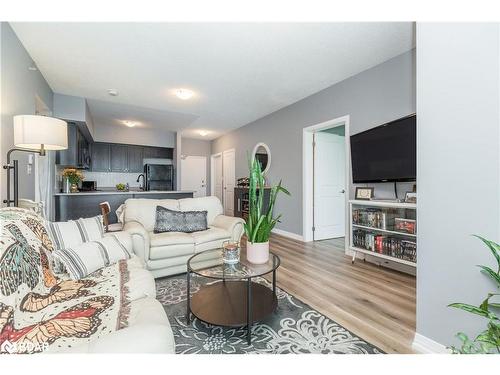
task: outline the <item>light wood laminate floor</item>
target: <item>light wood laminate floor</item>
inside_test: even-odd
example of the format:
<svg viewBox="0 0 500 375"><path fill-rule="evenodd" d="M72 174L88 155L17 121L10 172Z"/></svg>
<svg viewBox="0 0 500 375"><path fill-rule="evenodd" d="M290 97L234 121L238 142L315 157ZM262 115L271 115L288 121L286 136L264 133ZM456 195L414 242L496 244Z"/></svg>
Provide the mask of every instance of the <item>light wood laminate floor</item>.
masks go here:
<svg viewBox="0 0 500 375"><path fill-rule="evenodd" d="M270 241L270 249L281 258L281 265L277 273L277 285L362 338L388 353L412 353L411 346L415 331L416 309L416 277L358 260L351 265L351 258L344 254L344 238L305 243L273 234Z"/></svg>

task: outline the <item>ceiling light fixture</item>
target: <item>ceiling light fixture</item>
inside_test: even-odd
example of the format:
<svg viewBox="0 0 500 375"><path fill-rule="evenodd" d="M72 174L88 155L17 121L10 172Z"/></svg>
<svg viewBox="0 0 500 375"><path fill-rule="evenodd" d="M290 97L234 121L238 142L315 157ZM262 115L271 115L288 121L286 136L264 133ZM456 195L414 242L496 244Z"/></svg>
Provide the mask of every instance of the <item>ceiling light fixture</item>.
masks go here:
<svg viewBox="0 0 500 375"><path fill-rule="evenodd" d="M119 95L118 90L114 89L108 89L107 91L110 96L117 96Z"/></svg>
<svg viewBox="0 0 500 375"><path fill-rule="evenodd" d="M199 134L204 137L210 133L207 131L202 130L198 132L200 133Z"/></svg>
<svg viewBox="0 0 500 375"><path fill-rule="evenodd" d="M181 88L176 90L175 89L175 94L179 99L183 100L187 100L191 99L194 95L194 92L190 90Z"/></svg>
<svg viewBox="0 0 500 375"><path fill-rule="evenodd" d="M128 127L132 128L133 127L134 127L140 123L136 122L127 120L125 120L121 122Z"/></svg>

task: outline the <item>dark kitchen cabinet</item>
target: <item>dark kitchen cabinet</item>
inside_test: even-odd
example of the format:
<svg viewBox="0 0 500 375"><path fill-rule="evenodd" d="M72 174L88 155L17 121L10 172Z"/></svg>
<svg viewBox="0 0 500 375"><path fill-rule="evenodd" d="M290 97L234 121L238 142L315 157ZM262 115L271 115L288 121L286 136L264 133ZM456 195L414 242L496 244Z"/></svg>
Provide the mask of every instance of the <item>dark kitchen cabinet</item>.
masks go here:
<svg viewBox="0 0 500 375"><path fill-rule="evenodd" d="M142 173L143 171L143 155L144 147L140 146L127 146L128 148L127 152L128 154L128 172L135 173L133 172Z"/></svg>
<svg viewBox="0 0 500 375"><path fill-rule="evenodd" d="M97 142L92 144L92 159L91 163L92 167L92 171L101 172L110 172L110 144L106 143L101 143Z"/></svg>
<svg viewBox="0 0 500 375"><path fill-rule="evenodd" d="M128 147L130 146L119 144L110 144L110 168L112 172L128 172Z"/></svg>
<svg viewBox="0 0 500 375"><path fill-rule="evenodd" d="M64 150L56 152L56 164L64 166L72 166L76 167L77 163L77 147L78 149L77 140L77 130L78 132L77 126L73 123L68 123L67 128L68 148Z"/></svg>
<svg viewBox="0 0 500 375"><path fill-rule="evenodd" d="M97 172L108 172L143 173L143 160L146 158L152 158L173 159L173 148L168 148L144 146L96 142L91 145L91 156L89 162L91 161L91 170ZM85 156L81 157L85 160Z"/></svg>
<svg viewBox="0 0 500 375"><path fill-rule="evenodd" d="M79 129L77 129L77 165L79 168L88 169L90 168L91 162L90 143L83 135Z"/></svg>
<svg viewBox="0 0 500 375"><path fill-rule="evenodd" d="M67 127L68 145L67 149L56 152L56 164L63 166L74 167L82 169L89 169L91 161L90 146L89 142L85 137L76 124L69 122Z"/></svg>
<svg viewBox="0 0 500 375"><path fill-rule="evenodd" d="M146 146L145 148L144 146L144 158L156 158L169 159L173 159L173 148L153 147Z"/></svg>

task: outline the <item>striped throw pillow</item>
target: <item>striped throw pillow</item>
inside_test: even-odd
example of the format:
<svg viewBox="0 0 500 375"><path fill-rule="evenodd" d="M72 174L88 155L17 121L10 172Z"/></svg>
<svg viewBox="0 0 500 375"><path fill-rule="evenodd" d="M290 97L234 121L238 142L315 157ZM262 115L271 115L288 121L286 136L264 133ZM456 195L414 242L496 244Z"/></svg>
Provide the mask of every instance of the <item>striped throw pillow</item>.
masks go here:
<svg viewBox="0 0 500 375"><path fill-rule="evenodd" d="M104 229L102 215L90 218L81 218L77 220L72 220L65 222L47 222L48 231L54 246L55 250L59 250L76 247L86 242L100 240L104 234ZM65 273L66 271L61 263L54 258L53 265L53 271L56 273Z"/></svg>
<svg viewBox="0 0 500 375"><path fill-rule="evenodd" d="M110 235L95 241L86 242L76 246L57 250L53 253L54 257L60 260L64 265L70 277L76 281L100 269L116 263L121 260L131 258L131 249L127 249L118 239L116 236Z"/></svg>

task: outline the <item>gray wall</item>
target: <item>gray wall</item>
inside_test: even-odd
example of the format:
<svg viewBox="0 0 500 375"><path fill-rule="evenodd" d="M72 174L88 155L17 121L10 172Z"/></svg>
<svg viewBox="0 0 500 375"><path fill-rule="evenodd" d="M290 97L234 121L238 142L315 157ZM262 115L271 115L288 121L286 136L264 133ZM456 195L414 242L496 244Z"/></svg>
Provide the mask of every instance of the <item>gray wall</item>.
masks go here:
<svg viewBox="0 0 500 375"><path fill-rule="evenodd" d="M257 142L266 142L271 149L272 161L269 176L272 183L281 179L292 195L291 197L281 196L276 205L275 211L283 214L282 222L276 227L297 234L302 234L302 128L350 114L351 135L356 133L415 112L415 51L412 50L347 79L219 138L212 142L212 154L231 148L236 149L236 177L247 176L247 153L251 152ZM377 186L376 194L380 197L392 195L393 185Z"/></svg>
<svg viewBox="0 0 500 375"><path fill-rule="evenodd" d="M23 114L35 114L36 106L36 95L40 98L51 111L53 106L53 92L39 71L32 71L27 68L32 65L33 61L18 39L8 23L1 22L1 95L2 99L1 106L1 157L2 165L6 163L6 152L13 147L13 116ZM13 153L13 158L19 160L20 167L19 174L19 198L35 199L35 168L28 176L26 165L28 153ZM6 197L5 178L6 171L1 170L2 175L1 194L1 201Z"/></svg>
<svg viewBox="0 0 500 375"><path fill-rule="evenodd" d="M445 345L453 344L455 332L462 331L474 337L485 325L483 319L445 306L452 302L465 302L479 304L488 291L495 290L494 285L478 272L477 264L495 265L491 255L472 234L480 234L498 242L500 233L499 92L499 24L447 24L417 24L417 101L418 199L418 224L417 315L417 332Z"/></svg>
<svg viewBox="0 0 500 375"><path fill-rule="evenodd" d="M210 167L211 145L211 141L200 140L196 139L182 138L181 143L181 155L186 156L205 156L207 159L207 164L206 168L207 174L207 195L210 195Z"/></svg>

